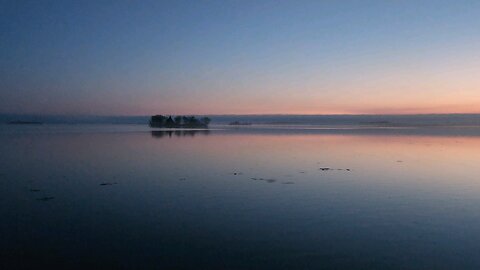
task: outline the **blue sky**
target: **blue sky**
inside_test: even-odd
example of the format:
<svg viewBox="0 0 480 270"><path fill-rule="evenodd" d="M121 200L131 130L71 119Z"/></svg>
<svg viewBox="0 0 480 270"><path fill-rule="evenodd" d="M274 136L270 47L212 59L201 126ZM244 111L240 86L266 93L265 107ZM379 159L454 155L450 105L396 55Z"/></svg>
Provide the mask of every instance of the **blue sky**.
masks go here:
<svg viewBox="0 0 480 270"><path fill-rule="evenodd" d="M480 29L480 2L476 1L4 1L0 1L0 112L17 113L135 115L158 113L226 114L235 113L319 113L421 113L480 112Z"/></svg>

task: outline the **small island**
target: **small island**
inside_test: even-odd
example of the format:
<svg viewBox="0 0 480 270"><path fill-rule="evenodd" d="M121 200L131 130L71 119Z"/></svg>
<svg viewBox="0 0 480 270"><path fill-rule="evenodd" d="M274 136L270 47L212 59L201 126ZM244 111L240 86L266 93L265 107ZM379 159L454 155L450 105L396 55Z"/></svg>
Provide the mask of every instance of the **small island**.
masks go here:
<svg viewBox="0 0 480 270"><path fill-rule="evenodd" d="M206 117L199 119L193 116L173 116L175 117L169 116L159 115L155 115L150 117L151 118L149 123L150 127L161 128L207 128L210 122L210 118Z"/></svg>
<svg viewBox="0 0 480 270"><path fill-rule="evenodd" d="M37 121L26 121L14 120L16 121L12 121L8 122L8 124L13 125L40 125L44 123Z"/></svg>

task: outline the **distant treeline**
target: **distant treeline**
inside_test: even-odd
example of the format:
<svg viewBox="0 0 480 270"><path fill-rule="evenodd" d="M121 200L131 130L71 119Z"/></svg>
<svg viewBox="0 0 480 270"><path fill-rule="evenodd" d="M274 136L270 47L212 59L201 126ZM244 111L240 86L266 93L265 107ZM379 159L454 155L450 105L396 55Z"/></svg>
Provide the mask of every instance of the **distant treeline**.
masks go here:
<svg viewBox="0 0 480 270"><path fill-rule="evenodd" d="M169 116L159 115L155 115L151 117L149 124L151 127L170 128L207 128L210 122L210 118L206 117L199 119L193 116L173 116L175 117Z"/></svg>

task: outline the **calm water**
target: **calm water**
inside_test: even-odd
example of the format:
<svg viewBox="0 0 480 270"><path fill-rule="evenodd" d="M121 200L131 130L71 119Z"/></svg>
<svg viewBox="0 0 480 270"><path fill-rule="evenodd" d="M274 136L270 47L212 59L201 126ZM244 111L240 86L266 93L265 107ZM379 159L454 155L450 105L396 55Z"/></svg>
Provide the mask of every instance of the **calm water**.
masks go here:
<svg viewBox="0 0 480 270"><path fill-rule="evenodd" d="M275 128L215 129L208 132L154 132L139 126L4 126L0 126L0 269L12 269L26 267L39 269L44 266L70 268L167 269L480 269L480 132L476 129L291 129Z"/></svg>

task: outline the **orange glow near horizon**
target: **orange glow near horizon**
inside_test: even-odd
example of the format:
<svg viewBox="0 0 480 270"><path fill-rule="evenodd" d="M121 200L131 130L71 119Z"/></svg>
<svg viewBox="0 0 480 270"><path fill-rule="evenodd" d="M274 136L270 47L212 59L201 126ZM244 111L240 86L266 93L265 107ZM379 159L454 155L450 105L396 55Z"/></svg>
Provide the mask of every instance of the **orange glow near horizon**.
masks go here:
<svg viewBox="0 0 480 270"><path fill-rule="evenodd" d="M480 78L476 75L480 74L480 60L472 59L465 62L461 69L459 63L445 61L442 66L434 68L428 67L415 68L407 66L393 67L384 71L377 70L363 76L339 78L334 79L320 75L297 83L290 83L289 79L284 79L259 81L257 85L239 87L232 85L232 89L221 90L213 89L210 96L201 91L196 92L187 98L181 93L176 96L162 96L170 101L163 104L152 104L151 100L162 100L155 98L145 101L137 113L142 114L142 112L154 113L160 111L171 113L211 114L440 114L463 113L480 113Z"/></svg>
<svg viewBox="0 0 480 270"><path fill-rule="evenodd" d="M221 102L211 104L209 101L185 102L172 106L171 104L159 105L154 104L142 106L135 111L130 112L133 114L142 115L146 112L150 114L160 112L183 114L293 114L311 115L322 114L431 114L480 113L480 97L466 97L462 100L451 98L447 96L428 99L420 96L413 98L375 98L367 99L366 97L362 98L358 96L342 101L337 98L331 97L328 99L322 98L294 97L285 99L283 98L272 99L260 98L255 99L240 98L235 101L227 98Z"/></svg>

